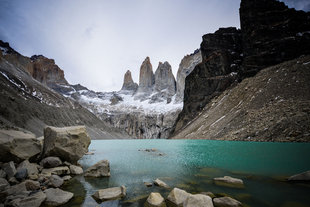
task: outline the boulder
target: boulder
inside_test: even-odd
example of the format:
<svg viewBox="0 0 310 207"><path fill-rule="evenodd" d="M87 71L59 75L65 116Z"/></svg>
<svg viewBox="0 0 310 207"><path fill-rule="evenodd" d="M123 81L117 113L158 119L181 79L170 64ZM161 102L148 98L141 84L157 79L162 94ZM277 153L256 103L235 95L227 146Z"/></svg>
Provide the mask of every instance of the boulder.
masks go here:
<svg viewBox="0 0 310 207"><path fill-rule="evenodd" d="M84 176L89 177L106 177L110 176L110 165L108 160L101 160L94 165L88 168L85 172Z"/></svg>
<svg viewBox="0 0 310 207"><path fill-rule="evenodd" d="M222 197L218 198L214 198L213 201L215 207L241 207L242 205L242 203L230 197Z"/></svg>
<svg viewBox="0 0 310 207"><path fill-rule="evenodd" d="M5 178L6 176L6 172L4 170L0 169L0 178Z"/></svg>
<svg viewBox="0 0 310 207"><path fill-rule="evenodd" d="M69 175L67 175L62 177L63 181L67 181L73 178Z"/></svg>
<svg viewBox="0 0 310 207"><path fill-rule="evenodd" d="M30 180L27 180L26 179L25 184L27 191L34 191L40 189L40 183L37 181Z"/></svg>
<svg viewBox="0 0 310 207"><path fill-rule="evenodd" d="M81 167L74 165L70 165L69 167L71 174L76 175L83 174L83 169Z"/></svg>
<svg viewBox="0 0 310 207"><path fill-rule="evenodd" d="M0 191L2 191L6 189L6 187L10 186L10 185L6 179L2 178L0 178Z"/></svg>
<svg viewBox="0 0 310 207"><path fill-rule="evenodd" d="M40 191L26 197L19 199L18 198L10 202L10 206L19 207L40 207L43 202L45 201L46 197L45 193L44 193L41 191Z"/></svg>
<svg viewBox="0 0 310 207"><path fill-rule="evenodd" d="M7 174L7 178L10 179L10 178L15 176L16 172L17 172L13 161L10 161L10 162L3 164L2 168L5 172Z"/></svg>
<svg viewBox="0 0 310 207"><path fill-rule="evenodd" d="M40 142L36 139L35 135L29 132L25 132L12 130L7 130L1 129L0 132L0 156L2 161L8 162L10 161L19 162L26 159L30 159L33 158L41 152Z"/></svg>
<svg viewBox="0 0 310 207"><path fill-rule="evenodd" d="M17 169L17 171L15 175L15 178L20 181L24 180L28 177L28 173L27 169L23 168L19 168L21 169Z"/></svg>
<svg viewBox="0 0 310 207"><path fill-rule="evenodd" d="M215 178L213 179L215 184L217 185L229 187L238 188L244 188L244 184L242 180L237 178L234 178L229 176L225 176L223 177Z"/></svg>
<svg viewBox="0 0 310 207"><path fill-rule="evenodd" d="M45 168L52 168L60 166L62 163L62 162L59 157L47 157L43 159L42 159L40 163L40 165L44 167Z"/></svg>
<svg viewBox="0 0 310 207"><path fill-rule="evenodd" d="M23 192L27 191L26 185L25 182L23 182L21 183L16 185L10 186L11 187L5 190L5 191L7 195L17 195L22 193Z"/></svg>
<svg viewBox="0 0 310 207"><path fill-rule="evenodd" d="M288 178L288 181L310 181L310 171L308 171L298 174L292 176Z"/></svg>
<svg viewBox="0 0 310 207"><path fill-rule="evenodd" d="M96 200L100 202L108 200L114 200L125 197L126 195L126 187L124 186L120 186L122 187L116 187L104 189L99 190L92 195L92 197Z"/></svg>
<svg viewBox="0 0 310 207"><path fill-rule="evenodd" d="M58 206L66 203L72 198L74 194L70 192L64 191L58 188L51 188L47 189L43 192L47 195L46 196L45 204L49 206Z"/></svg>
<svg viewBox="0 0 310 207"><path fill-rule="evenodd" d="M31 163L27 160L25 160L19 164L17 168L17 170L22 169L27 169L28 177L33 175L37 175L39 173L38 169L38 165L34 163Z"/></svg>
<svg viewBox="0 0 310 207"><path fill-rule="evenodd" d="M42 170L42 174L48 177L50 177L52 175L69 175L70 173L70 171L68 167L66 166L62 166L58 167L45 169Z"/></svg>
<svg viewBox="0 0 310 207"><path fill-rule="evenodd" d="M157 186L167 188L169 188L169 186L164 182L157 178L158 179L154 180L154 184Z"/></svg>
<svg viewBox="0 0 310 207"><path fill-rule="evenodd" d="M186 192L187 191L182 190L178 188L173 188L173 189L169 194L167 198L167 202L168 206L172 206L183 207L183 204L185 201L191 194Z"/></svg>
<svg viewBox="0 0 310 207"><path fill-rule="evenodd" d="M211 197L207 196L208 195L197 194L196 195L192 195L188 196L188 197L185 201L183 205L185 207L213 207L213 203Z"/></svg>
<svg viewBox="0 0 310 207"><path fill-rule="evenodd" d="M165 201L163 197L162 198L161 194L156 192L157 193L151 192L147 199L147 200L144 205L146 207L166 207Z"/></svg>
<svg viewBox="0 0 310 207"><path fill-rule="evenodd" d="M65 127L61 128L51 127L46 127L44 130L44 141L43 152L41 156L42 157L54 156L58 156L61 160L70 162L71 163L75 163L88 151L88 147L91 141L91 140L86 131L85 126L74 126L70 127Z"/></svg>
<svg viewBox="0 0 310 207"><path fill-rule="evenodd" d="M152 187L153 185L153 183L149 182L144 182L144 185L147 187Z"/></svg>
<svg viewBox="0 0 310 207"><path fill-rule="evenodd" d="M61 186L64 182L62 178L57 175L51 175L51 177L49 179L49 186L51 186L57 188Z"/></svg>

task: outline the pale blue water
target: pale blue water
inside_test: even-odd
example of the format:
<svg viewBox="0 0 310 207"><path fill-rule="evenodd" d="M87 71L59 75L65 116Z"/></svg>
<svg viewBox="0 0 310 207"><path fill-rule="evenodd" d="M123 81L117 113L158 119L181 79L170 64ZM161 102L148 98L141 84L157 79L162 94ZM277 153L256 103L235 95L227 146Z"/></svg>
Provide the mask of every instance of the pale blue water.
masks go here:
<svg viewBox="0 0 310 207"><path fill-rule="evenodd" d="M93 140L88 149L96 154L84 156L80 162L85 169L103 159L109 159L111 168L111 177L107 178L94 179L75 177L64 189L75 192L76 198L67 206L142 206L146 198L133 202L138 197L145 197L151 192L160 192L165 198L171 189L164 189L154 186L149 189L142 182L150 182L158 177L172 187L178 187L192 193L196 193L210 191L214 193L225 193L250 206L293 206L297 204L287 204L291 202L298 202L299 205L310 206L310 184L304 184L288 183L283 181L283 177L302 172L310 169L310 143L278 143L222 141L200 140ZM111 201L98 204L90 197L95 191L102 188L112 187L125 185L127 189L127 197L120 201ZM217 186L212 182L212 178L227 175L243 179L246 189L237 189ZM139 151L139 150L155 148L156 152Z"/></svg>

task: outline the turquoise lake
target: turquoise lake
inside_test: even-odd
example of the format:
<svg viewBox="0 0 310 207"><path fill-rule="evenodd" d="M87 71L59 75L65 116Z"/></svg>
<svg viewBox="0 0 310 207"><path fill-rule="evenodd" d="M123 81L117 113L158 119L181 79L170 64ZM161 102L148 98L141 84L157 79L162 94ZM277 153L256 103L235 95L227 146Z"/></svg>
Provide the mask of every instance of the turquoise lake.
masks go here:
<svg viewBox="0 0 310 207"><path fill-rule="evenodd" d="M218 195L228 195L242 202L246 206L258 207L267 206L282 207L297 206L295 207L310 206L310 183L289 183L285 181L286 177L304 171L310 170L310 143L278 143L200 140L92 140L89 150L95 155L85 155L79 162L85 169L99 161L105 159L110 160L111 174L110 178L85 178L81 176L77 176L66 184L63 189L74 192L75 198L65 206L100 206L104 207L125 206L142 206L150 192L160 192L165 199L174 186L192 193L197 193L210 191ZM125 185L127 189L127 195L123 200L109 201L99 204L90 196L99 189L113 187ZM212 178L226 175L242 179L245 185L245 189L240 189L218 186L213 183ZM171 189L164 189L156 186L146 187L143 182L151 182L157 178L167 183ZM156 149L156 152L146 152L145 149Z"/></svg>

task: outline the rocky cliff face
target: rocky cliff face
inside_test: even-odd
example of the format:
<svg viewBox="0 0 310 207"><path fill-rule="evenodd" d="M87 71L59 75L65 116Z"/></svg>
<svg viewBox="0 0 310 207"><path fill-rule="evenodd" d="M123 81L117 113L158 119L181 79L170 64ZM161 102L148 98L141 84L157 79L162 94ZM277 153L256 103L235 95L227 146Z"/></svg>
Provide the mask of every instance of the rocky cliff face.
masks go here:
<svg viewBox="0 0 310 207"><path fill-rule="evenodd" d="M21 55L8 46L10 45L2 43L0 54L0 128L20 128L28 130L34 133L38 136L42 136L43 128L47 125L57 126L86 125L89 133L92 138L121 138L126 137L125 133L118 129L117 130L107 126L104 122L91 113L77 102L62 96L34 79L29 73L27 67L32 66L33 62L30 58ZM47 75L45 80L52 80L48 78L55 77Z"/></svg>
<svg viewBox="0 0 310 207"><path fill-rule="evenodd" d="M177 89L175 102L183 102L184 96L185 82L185 78L190 74L197 64L201 63L202 58L201 56L201 52L200 50L196 50L193 54L187 55L182 59L178 69L177 76Z"/></svg>
<svg viewBox="0 0 310 207"><path fill-rule="evenodd" d="M136 84L133 80L131 75L131 71L129 70L128 69L124 76L124 80L123 85L121 89L121 90L125 91L129 91L134 92L137 90L138 86L138 84Z"/></svg>
<svg viewBox="0 0 310 207"><path fill-rule="evenodd" d="M194 70L186 77L184 95L184 104L183 109L178 118L175 130L177 131L189 121L193 119L211 99L218 95L233 83L237 81L237 71L239 70L242 60L241 49L242 51L241 36L241 31L234 28L221 28L213 34L207 34L203 36L203 40L201 44L201 48L202 62L196 66Z"/></svg>
<svg viewBox="0 0 310 207"><path fill-rule="evenodd" d="M138 93L148 93L152 91L153 89L154 84L155 80L154 73L153 74L152 64L150 63L150 59L148 56L143 62L140 68L139 85L138 89Z"/></svg>
<svg viewBox="0 0 310 207"><path fill-rule="evenodd" d="M301 55L310 53L310 47L308 46L310 41L310 14L303 11L297 11L294 9L290 9L282 2L271 0L242 0L240 7L240 20L242 36L244 60L242 64L242 72L245 77L253 75L262 68L280 63L284 61L299 57Z"/></svg>
<svg viewBox="0 0 310 207"><path fill-rule="evenodd" d="M222 94L215 98L206 105L199 115L189 122L184 129L175 134L174 138L207 139L253 141L310 142L310 121L309 117L310 111L310 93L306 92L310 90L310 55L308 55L261 70L256 76L245 79L234 88L225 90Z"/></svg>
<svg viewBox="0 0 310 207"><path fill-rule="evenodd" d="M237 83L247 77L255 75L262 68L295 58L303 54L310 54L310 48L306 45L310 45L310 20L309 13L292 9L288 9L283 3L273 0L242 0L240 10L241 31L234 28L226 28L220 29L213 34L204 35L201 45L202 63L198 64L190 75L186 78L184 96L184 106L175 125L175 132L183 128L200 113L203 108L210 102L212 98L219 96L223 91L230 87L234 87Z"/></svg>

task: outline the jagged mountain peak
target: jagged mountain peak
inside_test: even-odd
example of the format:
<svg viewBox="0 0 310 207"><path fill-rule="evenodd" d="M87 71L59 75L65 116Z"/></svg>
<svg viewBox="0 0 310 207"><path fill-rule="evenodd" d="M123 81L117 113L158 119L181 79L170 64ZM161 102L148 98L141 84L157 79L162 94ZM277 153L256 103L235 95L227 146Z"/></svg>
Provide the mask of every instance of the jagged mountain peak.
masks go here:
<svg viewBox="0 0 310 207"><path fill-rule="evenodd" d="M131 71L129 70L127 70L124 76L124 78L123 85L121 90L133 91L134 93L137 90L138 86L133 80L132 78Z"/></svg>
<svg viewBox="0 0 310 207"><path fill-rule="evenodd" d="M146 57L141 66L140 69L139 83L138 92L143 93L151 92L153 88L155 80L153 71L151 62L149 57Z"/></svg>

